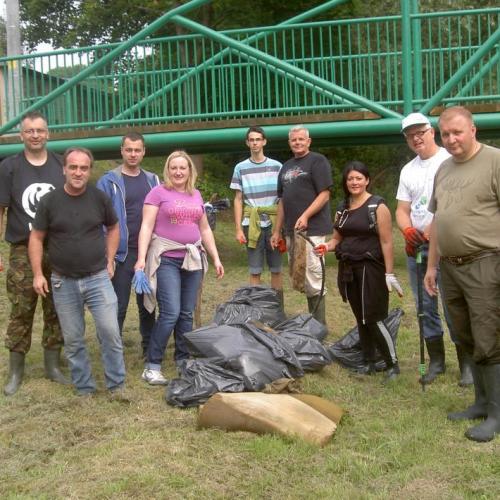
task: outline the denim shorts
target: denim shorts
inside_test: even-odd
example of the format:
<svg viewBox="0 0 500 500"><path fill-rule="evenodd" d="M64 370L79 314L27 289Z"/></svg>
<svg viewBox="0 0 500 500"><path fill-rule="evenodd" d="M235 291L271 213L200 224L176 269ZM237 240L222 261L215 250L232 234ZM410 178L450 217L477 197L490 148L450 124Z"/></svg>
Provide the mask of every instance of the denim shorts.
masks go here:
<svg viewBox="0 0 500 500"><path fill-rule="evenodd" d="M250 274L254 275L258 275L262 273L264 264L264 257L271 273L277 273L281 272L282 264L282 255L277 249L273 249L271 245L272 227L270 226L265 228L261 228L261 233L256 248L247 248L248 261ZM248 241L248 226L244 226L243 229L245 236Z"/></svg>

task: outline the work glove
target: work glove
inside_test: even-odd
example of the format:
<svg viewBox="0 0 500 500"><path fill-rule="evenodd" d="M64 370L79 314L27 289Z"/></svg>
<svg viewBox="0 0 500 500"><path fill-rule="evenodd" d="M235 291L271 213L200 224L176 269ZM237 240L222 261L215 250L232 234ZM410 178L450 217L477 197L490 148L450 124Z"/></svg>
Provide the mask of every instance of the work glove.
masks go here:
<svg viewBox="0 0 500 500"><path fill-rule="evenodd" d="M277 250L278 248L279 253L285 253L287 250L286 240L284 238L280 238L277 245Z"/></svg>
<svg viewBox="0 0 500 500"><path fill-rule="evenodd" d="M328 251L328 248L326 244L322 243L314 247L314 253L320 257L324 257Z"/></svg>
<svg viewBox="0 0 500 500"><path fill-rule="evenodd" d="M403 290L396 277L393 273L386 273L385 275L386 285L390 293L391 291L392 293L393 287L400 297L403 296Z"/></svg>
<svg viewBox="0 0 500 500"><path fill-rule="evenodd" d="M134 289L137 294L149 294L152 292L147 278L143 270L139 269L135 271L134 276L132 280L132 285Z"/></svg>
<svg viewBox="0 0 500 500"><path fill-rule="evenodd" d="M407 255L407 256L415 258L416 257L416 253L417 247L413 246L412 244L406 243L405 247L405 251Z"/></svg>
<svg viewBox="0 0 500 500"><path fill-rule="evenodd" d="M404 229L403 233L406 243L416 247L426 242L425 238L424 238L423 234L414 227L410 226Z"/></svg>

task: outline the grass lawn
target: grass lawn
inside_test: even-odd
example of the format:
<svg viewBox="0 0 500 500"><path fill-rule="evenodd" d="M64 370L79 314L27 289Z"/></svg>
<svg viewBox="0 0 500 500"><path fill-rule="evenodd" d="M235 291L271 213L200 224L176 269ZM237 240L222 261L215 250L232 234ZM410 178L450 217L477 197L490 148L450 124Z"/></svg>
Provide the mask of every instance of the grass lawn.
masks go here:
<svg viewBox="0 0 500 500"><path fill-rule="evenodd" d="M395 234L397 245L396 272L404 286L405 296L401 299L393 295L391 305L405 310L397 344L402 374L398 381L387 387L381 384L381 375L359 379L337 365L328 366L321 372L302 378L303 391L337 401L347 412L331 442L323 448L316 448L299 441L241 432L233 433L196 429L197 409L180 410L166 405L163 388L147 386L140 378L142 368L136 306L132 300L124 331L126 346L127 383L135 399L130 406L108 401L103 390L103 376L92 322L89 317L87 334L94 372L102 391L93 400L83 401L75 396L70 388L57 385L43 378L43 363L40 342L40 315L38 310L32 348L28 356L25 381L17 394L9 399L0 394L0 498L271 498L275 499L316 498L402 498L415 499L500 498L500 436L490 443L478 444L467 440L463 434L469 424L447 422L445 412L458 409L472 401L472 390L457 387L458 369L453 347L447 335L448 372L423 391L418 383L418 333L416 317L406 274L400 236ZM227 299L247 278L244 250L233 241L230 211L219 215L216 237L227 275L222 281L216 281L211 268L204 286L202 320L209 323L217 304ZM329 255L328 262L327 320L330 332L327 343L337 339L353 326L354 320L348 305L342 303L335 285L336 272L334 256ZM306 311L306 298L290 290L287 282L285 291L286 311L290 314ZM4 272L0 274L0 322L5 328L9 311ZM3 348L0 352L0 378L3 382L7 374L8 352ZM173 351L169 346L165 366L166 376L173 377ZM7 246L1 244L2 256L7 259Z"/></svg>

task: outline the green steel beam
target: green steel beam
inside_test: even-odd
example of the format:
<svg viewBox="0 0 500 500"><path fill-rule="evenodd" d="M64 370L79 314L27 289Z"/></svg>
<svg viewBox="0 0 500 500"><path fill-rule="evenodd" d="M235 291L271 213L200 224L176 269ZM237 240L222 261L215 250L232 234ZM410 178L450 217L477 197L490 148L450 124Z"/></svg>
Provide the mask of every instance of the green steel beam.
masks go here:
<svg viewBox="0 0 500 500"><path fill-rule="evenodd" d="M200 73L207 68L217 63L231 52L231 48L225 48L216 55L208 59L174 81L169 83L161 89L148 96L126 110L120 113L113 118L117 119L121 119L129 116L170 91L178 87L188 80ZM348 0L330 0L316 7L276 25L281 27L300 22L346 2ZM268 30L264 30L241 41L241 43L249 44L255 42L264 37L268 34Z"/></svg>
<svg viewBox="0 0 500 500"><path fill-rule="evenodd" d="M412 20L411 24L412 40L413 64L413 91L415 100L420 100L423 98L422 77L422 54L421 31L421 19L416 16L419 11L418 0L411 0L411 10Z"/></svg>
<svg viewBox="0 0 500 500"><path fill-rule="evenodd" d="M412 26L411 19L410 0L401 0L401 9L402 21L401 25L402 47L402 71L403 93L403 112L406 115L413 111L413 92L412 69L412 50L411 41L412 43L411 30Z"/></svg>
<svg viewBox="0 0 500 500"><path fill-rule="evenodd" d="M311 74L292 65L228 37L205 26L180 16L174 16L173 21L195 32L197 32L209 37L242 53L250 59L255 58L257 63L265 67L271 65L285 73L289 73L308 83L312 88L316 87L322 90L336 94L347 100L382 116L390 118L401 118L401 114L386 108L379 104L356 94L337 85Z"/></svg>
<svg viewBox="0 0 500 500"><path fill-rule="evenodd" d="M401 120L396 118L352 121L343 121L319 123L310 123L305 125L310 131L313 143L338 143L342 144L359 142L365 144L393 143L402 140L401 130ZM190 152L232 151L242 146L247 127L219 129L200 129L188 131L168 132L145 134L146 147L150 153L166 154L181 146ZM49 141L48 148L57 152L62 152L67 148L77 146L88 147L98 158L112 158L119 154L122 135L112 136ZM500 113L474 114L474 120L480 134L486 134L491 130L497 135L500 130ZM286 145L290 125L263 126L270 143L275 147L279 144ZM0 157L4 157L23 151L23 143L0 145ZM437 126L438 117L429 117L433 126Z"/></svg>
<svg viewBox="0 0 500 500"><path fill-rule="evenodd" d="M456 72L443 86L440 90L435 93L420 110L424 114L428 114L432 109L434 107L440 104L442 98L449 94L454 87L472 70L475 65L479 63L482 58L500 41L500 28L497 28L496 30L486 41Z"/></svg>
<svg viewBox="0 0 500 500"><path fill-rule="evenodd" d="M15 117L0 128L0 136L9 130L19 122L23 114L39 109L52 101L72 87L99 69L144 38L159 29L168 21L177 15L187 12L207 3L212 0L191 0L185 4L171 10L159 18L111 51L103 57L99 59L76 75L35 103L24 110L23 113Z"/></svg>
<svg viewBox="0 0 500 500"><path fill-rule="evenodd" d="M464 96L488 73L493 69L497 69L500 61L500 52L497 52L490 60L489 62L480 68L480 69L462 89L455 96L457 99Z"/></svg>

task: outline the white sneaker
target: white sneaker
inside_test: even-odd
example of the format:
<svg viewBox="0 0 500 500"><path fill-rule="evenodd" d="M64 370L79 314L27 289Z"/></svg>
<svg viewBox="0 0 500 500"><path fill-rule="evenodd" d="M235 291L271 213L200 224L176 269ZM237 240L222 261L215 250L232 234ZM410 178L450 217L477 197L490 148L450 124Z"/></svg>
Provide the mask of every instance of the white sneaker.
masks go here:
<svg viewBox="0 0 500 500"><path fill-rule="evenodd" d="M153 385L167 385L168 381L159 370L157 370L145 369L142 374L142 379L146 381L148 384Z"/></svg>

